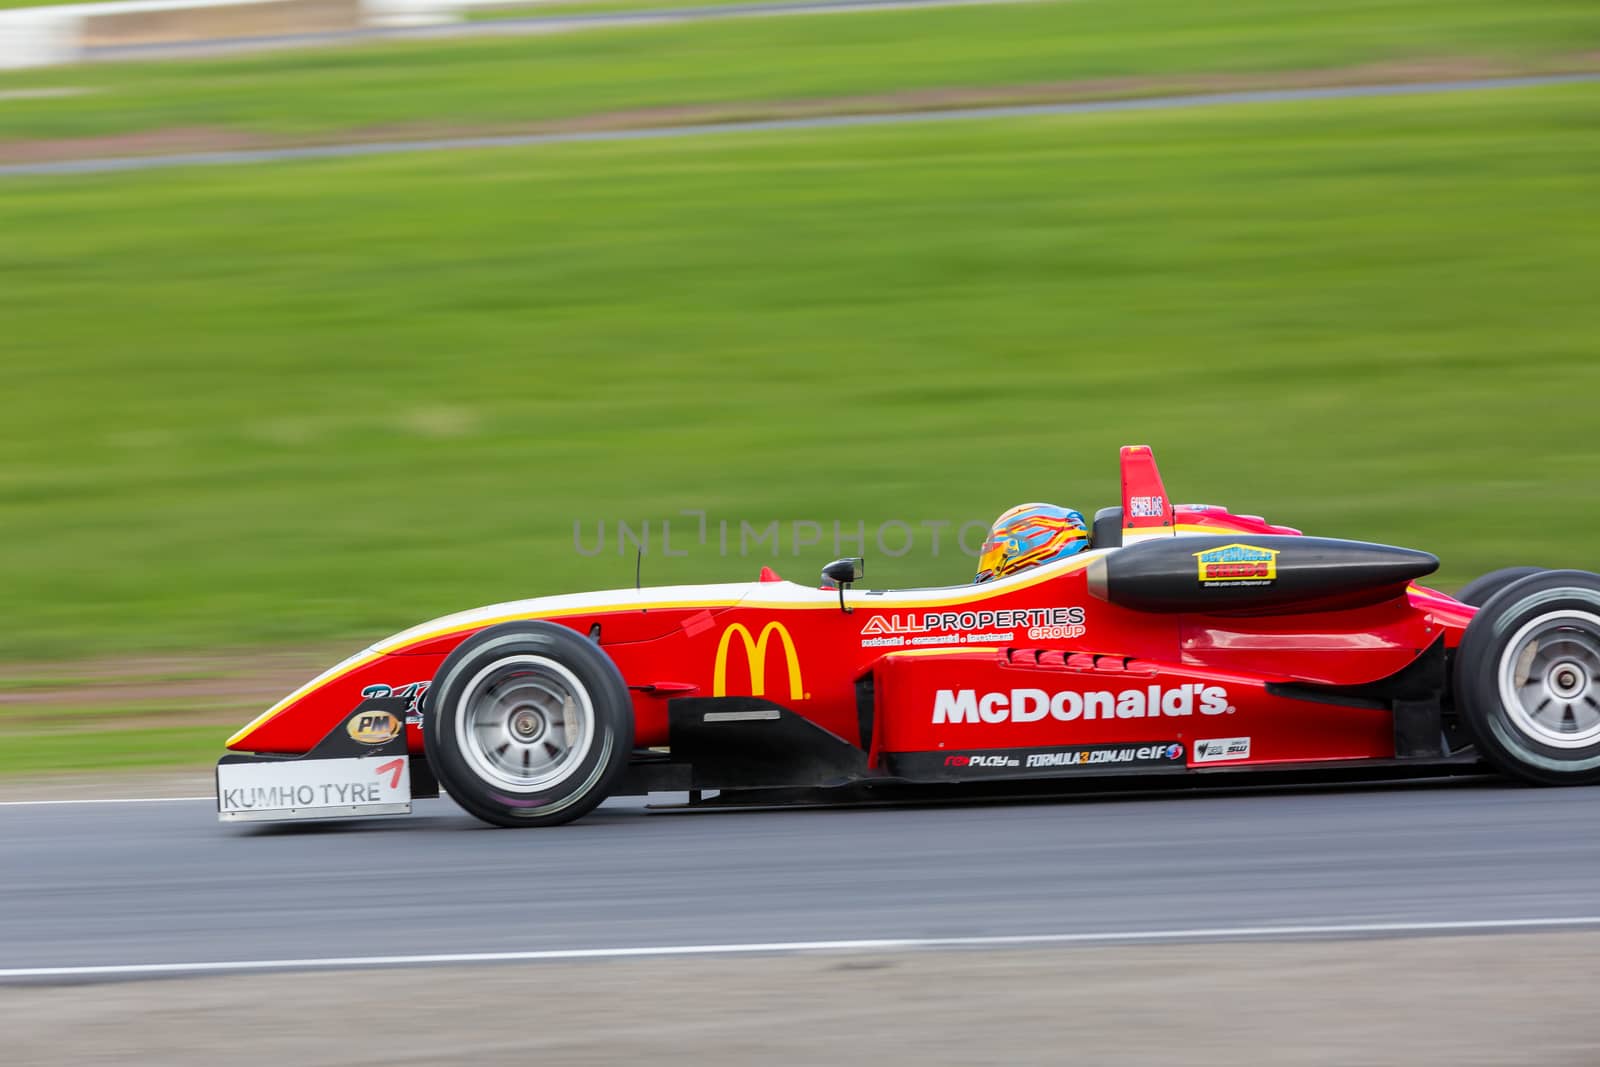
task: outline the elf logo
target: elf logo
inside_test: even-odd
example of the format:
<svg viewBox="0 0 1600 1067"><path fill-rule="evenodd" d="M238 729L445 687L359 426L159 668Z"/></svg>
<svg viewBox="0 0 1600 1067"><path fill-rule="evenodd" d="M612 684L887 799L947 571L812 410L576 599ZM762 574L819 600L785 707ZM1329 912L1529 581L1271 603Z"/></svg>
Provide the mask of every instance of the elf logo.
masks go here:
<svg viewBox="0 0 1600 1067"><path fill-rule="evenodd" d="M1204 715L1221 715L1233 710L1224 687L1186 684L1171 688L1156 685L1118 691L1061 691L1053 694L1041 689L1023 688L980 694L974 689L936 691L932 720L933 724L1037 722L1048 717L1059 721L1129 719L1192 716L1197 710Z"/></svg>

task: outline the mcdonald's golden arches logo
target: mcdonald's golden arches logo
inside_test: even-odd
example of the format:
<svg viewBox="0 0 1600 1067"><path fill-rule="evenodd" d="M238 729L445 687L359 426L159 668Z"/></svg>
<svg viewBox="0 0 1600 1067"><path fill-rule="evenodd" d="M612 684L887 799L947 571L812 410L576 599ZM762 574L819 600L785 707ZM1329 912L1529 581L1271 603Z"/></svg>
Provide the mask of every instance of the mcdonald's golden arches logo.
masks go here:
<svg viewBox="0 0 1600 1067"><path fill-rule="evenodd" d="M804 696L802 677L795 645L785 626L777 622L768 622L761 630L758 637L753 638L748 628L743 623L734 623L724 630L718 644L714 666L713 697L727 696L726 683L728 653L736 636L742 642L749 667L752 696L765 696L766 668L766 656L770 640L775 636L783 648L789 684L789 699L802 700Z"/></svg>

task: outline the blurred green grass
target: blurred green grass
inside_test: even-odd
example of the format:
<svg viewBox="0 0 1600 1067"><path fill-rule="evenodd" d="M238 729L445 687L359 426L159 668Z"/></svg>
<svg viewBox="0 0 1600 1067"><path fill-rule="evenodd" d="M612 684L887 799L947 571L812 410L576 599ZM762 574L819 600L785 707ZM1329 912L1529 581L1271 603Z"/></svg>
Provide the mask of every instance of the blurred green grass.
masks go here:
<svg viewBox="0 0 1600 1067"><path fill-rule="evenodd" d="M1600 566L1592 530L1600 459L1591 413L1600 378L1597 86L1436 96L721 137L8 182L0 199L0 297L9 403L0 441L0 659L372 639L434 614L514 596L633 584L634 559L616 551L614 522L673 519L676 558L646 557L645 583L750 579L763 562L808 582L834 545L726 558L689 542L689 508L734 522L983 519L1020 500L1053 499L1088 509L1116 500L1116 446L1152 443L1176 498L1227 504L1321 533L1419 545L1445 557L1444 585L1506 563ZM919 548L900 560L866 546L874 585L965 581L971 560ZM591 545L598 520L614 533L602 556L575 551L574 522Z"/></svg>
<svg viewBox="0 0 1600 1067"><path fill-rule="evenodd" d="M526 37L392 43L179 62L84 66L0 74L0 88L72 86L99 90L72 98L6 101L0 108L0 142L180 129L316 138L348 131L500 126L638 108L718 104L731 116L761 112L770 102L906 90L1018 85L1106 78L1269 72L1464 59L1522 69L1567 65L1600 46L1600 6L1588 0L1306 0L1287 5L1278 0L1072 0L1057 2L833 16L770 18Z"/></svg>
<svg viewBox="0 0 1600 1067"><path fill-rule="evenodd" d="M93 771L103 773L151 767L205 766L215 761L220 749L220 736L226 735L215 726L117 728L114 743L107 743L105 730L81 731L0 732L0 774L24 774Z"/></svg>

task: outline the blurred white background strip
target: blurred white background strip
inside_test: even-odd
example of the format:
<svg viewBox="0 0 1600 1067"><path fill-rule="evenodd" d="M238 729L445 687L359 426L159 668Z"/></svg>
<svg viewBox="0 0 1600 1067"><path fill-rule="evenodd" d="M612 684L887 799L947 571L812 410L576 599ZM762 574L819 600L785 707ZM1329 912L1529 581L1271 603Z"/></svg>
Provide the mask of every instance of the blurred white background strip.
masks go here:
<svg viewBox="0 0 1600 1067"><path fill-rule="evenodd" d="M663 0L634 10L567 14L545 17L465 22L467 10L497 8L526 12L572 0L109 0L105 2L0 10L0 70L53 66L95 59L151 58L293 47L408 31L426 35L492 36L603 28L626 24L669 23L752 17L863 12L910 8L1025 3L1035 0L764 0L704 7L696 0Z"/></svg>

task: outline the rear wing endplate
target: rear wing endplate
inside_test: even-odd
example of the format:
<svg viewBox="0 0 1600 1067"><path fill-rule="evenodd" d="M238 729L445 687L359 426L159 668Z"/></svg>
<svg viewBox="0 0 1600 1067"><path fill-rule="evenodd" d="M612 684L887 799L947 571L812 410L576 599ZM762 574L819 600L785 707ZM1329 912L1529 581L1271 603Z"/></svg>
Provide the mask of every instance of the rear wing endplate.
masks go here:
<svg viewBox="0 0 1600 1067"><path fill-rule="evenodd" d="M1150 446L1123 446L1120 451L1120 462L1123 520L1122 541L1124 545L1157 537L1173 536L1175 532L1173 504L1165 489Z"/></svg>

